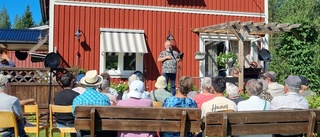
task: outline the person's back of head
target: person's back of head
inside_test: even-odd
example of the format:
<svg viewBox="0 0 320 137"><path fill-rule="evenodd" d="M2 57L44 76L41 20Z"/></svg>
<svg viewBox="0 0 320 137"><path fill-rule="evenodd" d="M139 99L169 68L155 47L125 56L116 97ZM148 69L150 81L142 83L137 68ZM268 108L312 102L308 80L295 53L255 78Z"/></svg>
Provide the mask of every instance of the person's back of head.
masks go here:
<svg viewBox="0 0 320 137"><path fill-rule="evenodd" d="M6 75L0 74L0 90L4 90L5 88L7 83L8 83L11 76L10 75Z"/></svg>
<svg viewBox="0 0 320 137"><path fill-rule="evenodd" d="M267 72L264 74L265 79L270 81L271 82L276 82L277 78L277 74L275 72L271 71Z"/></svg>
<svg viewBox="0 0 320 137"><path fill-rule="evenodd" d="M219 93L223 93L226 88L226 80L224 78L220 76L217 76L213 78L212 83L213 87L215 92Z"/></svg>
<svg viewBox="0 0 320 137"><path fill-rule="evenodd" d="M299 76L290 75L286 78L285 83L285 90L286 94L288 92L294 92L298 93L301 87L301 80Z"/></svg>
<svg viewBox="0 0 320 137"><path fill-rule="evenodd" d="M235 85L235 84L227 82L226 85L226 92L229 97L232 97L239 96L238 88L239 87Z"/></svg>
<svg viewBox="0 0 320 137"><path fill-rule="evenodd" d="M299 76L299 77L301 80L301 90L305 91L306 90L308 89L308 79L307 78L303 76Z"/></svg>
<svg viewBox="0 0 320 137"><path fill-rule="evenodd" d="M106 80L110 80L111 77L110 77L109 73L102 73L99 75L103 77L102 78Z"/></svg>
<svg viewBox="0 0 320 137"><path fill-rule="evenodd" d="M211 93L212 91L212 79L209 77L204 77L202 80L202 86L201 84L202 89L204 89L209 92Z"/></svg>
<svg viewBox="0 0 320 137"><path fill-rule="evenodd" d="M187 96L187 95L192 89L194 85L194 80L193 82L192 78L185 76L184 76L180 78L178 83L179 87L179 89L180 93L186 96Z"/></svg>
<svg viewBox="0 0 320 137"><path fill-rule="evenodd" d="M262 93L263 89L263 83L255 79L250 79L247 83L246 88L245 86L246 90L250 96L258 96Z"/></svg>
<svg viewBox="0 0 320 137"><path fill-rule="evenodd" d="M99 88L100 92L104 91L108 91L108 90L110 86L110 82L108 80L104 79L101 84L100 86L99 84L98 90Z"/></svg>
<svg viewBox="0 0 320 137"><path fill-rule="evenodd" d="M61 79L61 83L63 87L63 88L70 87L74 86L73 85L74 80L74 76L72 74L66 73L68 74L64 74L62 75L60 81Z"/></svg>
<svg viewBox="0 0 320 137"><path fill-rule="evenodd" d="M140 79L136 74L132 74L128 79L128 86L130 86L131 82L135 80L140 80Z"/></svg>

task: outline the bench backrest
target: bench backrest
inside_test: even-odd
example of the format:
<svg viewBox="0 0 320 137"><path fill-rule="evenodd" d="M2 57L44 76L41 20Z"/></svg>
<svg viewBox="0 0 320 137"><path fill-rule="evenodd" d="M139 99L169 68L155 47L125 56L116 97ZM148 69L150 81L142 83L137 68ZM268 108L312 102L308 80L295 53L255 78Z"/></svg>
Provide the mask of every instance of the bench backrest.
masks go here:
<svg viewBox="0 0 320 137"><path fill-rule="evenodd" d="M253 111L231 112L211 112L206 114L205 133L206 136L220 136L225 137L229 135L244 135L267 134L296 134L307 133L308 137L312 137L315 127L315 123L316 115L314 111L306 110L271 110L269 111Z"/></svg>
<svg viewBox="0 0 320 137"><path fill-rule="evenodd" d="M196 132L200 131L201 119L201 110L198 108L181 108L143 107L118 107L84 106L77 106L75 110L75 128L78 130L89 130L94 132L96 130L105 130L128 131L145 131L176 132L180 132L183 136L185 132ZM90 133L91 135L94 133Z"/></svg>

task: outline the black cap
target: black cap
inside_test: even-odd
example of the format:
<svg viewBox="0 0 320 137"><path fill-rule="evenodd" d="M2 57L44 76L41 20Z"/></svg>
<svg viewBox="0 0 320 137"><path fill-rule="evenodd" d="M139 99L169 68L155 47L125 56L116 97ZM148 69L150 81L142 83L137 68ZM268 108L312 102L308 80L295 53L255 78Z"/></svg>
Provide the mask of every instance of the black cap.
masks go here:
<svg viewBox="0 0 320 137"><path fill-rule="evenodd" d="M301 85L303 85L308 86L308 82L307 78L303 76L299 76L301 80Z"/></svg>

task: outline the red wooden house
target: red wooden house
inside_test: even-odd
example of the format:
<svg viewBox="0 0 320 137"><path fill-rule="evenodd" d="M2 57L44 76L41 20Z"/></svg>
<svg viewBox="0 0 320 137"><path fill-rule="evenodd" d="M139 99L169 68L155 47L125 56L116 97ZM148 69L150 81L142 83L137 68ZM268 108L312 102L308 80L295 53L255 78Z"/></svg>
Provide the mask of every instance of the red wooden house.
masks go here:
<svg viewBox="0 0 320 137"><path fill-rule="evenodd" d="M268 12L268 0L40 0L44 22L49 22L49 52L56 51L60 54L69 65L87 69L97 69L100 73L107 72L114 78L126 78L135 70L139 70L145 73L148 90L153 89L156 79L161 73L161 63L157 61L158 55L164 48L164 43L170 31L175 40L175 49L185 54L183 61L180 64L181 68L180 72L180 76L189 76L193 77L212 76L217 75L216 69L211 65L210 60L198 61L193 58L196 51L215 51L224 52L224 48L218 47L216 42L223 41L224 45L230 43L231 47L238 44L231 45L236 38L234 35L206 34L193 33L190 29L237 20L243 21L267 22ZM248 43L244 48L249 50L252 58L257 58L250 46L252 42L258 36L250 36ZM198 79L194 81L199 85ZM208 43L213 45L207 47ZM235 46L232 50L237 50Z"/></svg>

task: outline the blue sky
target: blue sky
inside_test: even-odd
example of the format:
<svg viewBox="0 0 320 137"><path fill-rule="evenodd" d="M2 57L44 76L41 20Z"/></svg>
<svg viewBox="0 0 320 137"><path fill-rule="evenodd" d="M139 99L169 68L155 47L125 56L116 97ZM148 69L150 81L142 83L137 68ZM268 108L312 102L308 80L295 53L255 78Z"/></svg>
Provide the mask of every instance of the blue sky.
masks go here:
<svg viewBox="0 0 320 137"><path fill-rule="evenodd" d="M10 17L11 23L12 26L14 23L14 18L17 14L21 17L24 12L26 8L27 4L29 4L31 11L33 15L34 22L37 24L39 23L42 17L41 16L40 5L39 0L0 0L0 9L2 9L4 5L5 6Z"/></svg>

